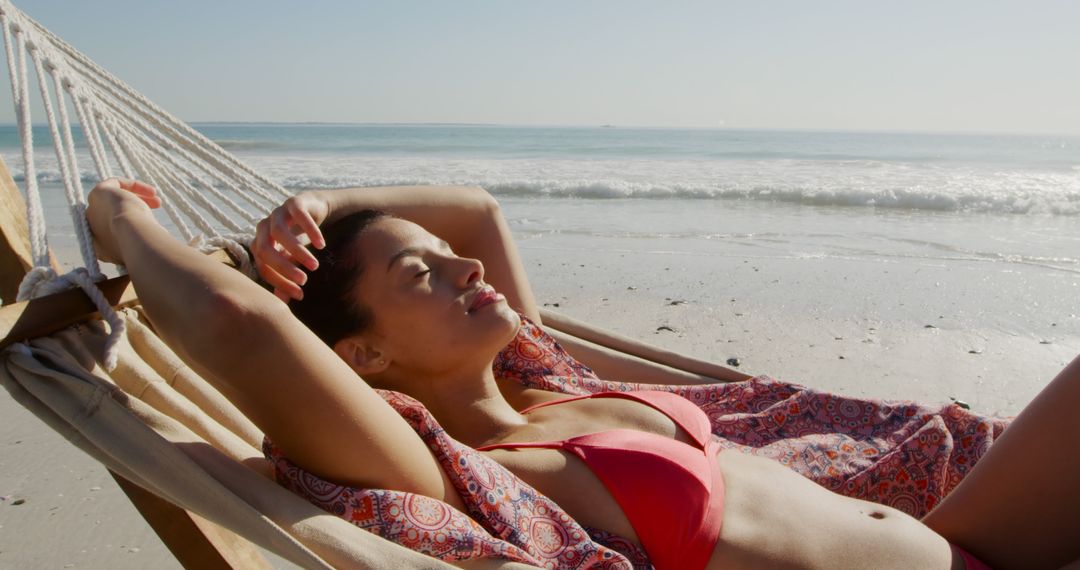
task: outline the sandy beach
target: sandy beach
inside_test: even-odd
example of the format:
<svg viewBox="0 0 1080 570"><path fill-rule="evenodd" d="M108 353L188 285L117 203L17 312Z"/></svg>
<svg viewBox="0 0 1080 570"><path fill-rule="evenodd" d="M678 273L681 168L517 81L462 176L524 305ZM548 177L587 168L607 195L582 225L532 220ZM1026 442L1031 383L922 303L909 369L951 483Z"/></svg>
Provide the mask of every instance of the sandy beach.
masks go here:
<svg viewBox="0 0 1080 570"><path fill-rule="evenodd" d="M698 255L663 249L664 242L637 243L565 236L533 238L523 234L519 242L539 303L547 308L667 348L720 362L738 358L740 371L763 374L825 390L866 397L942 401L957 397L982 414L1013 415L1080 349L1080 322L1071 307L1076 291L1072 282L1049 270L1014 271L977 262L936 264L923 260L866 262L837 259L748 259L733 255ZM167 568L179 566L102 468L5 396L0 401L4 430L0 443L0 568ZM509 205L506 214L515 216L521 206Z"/></svg>

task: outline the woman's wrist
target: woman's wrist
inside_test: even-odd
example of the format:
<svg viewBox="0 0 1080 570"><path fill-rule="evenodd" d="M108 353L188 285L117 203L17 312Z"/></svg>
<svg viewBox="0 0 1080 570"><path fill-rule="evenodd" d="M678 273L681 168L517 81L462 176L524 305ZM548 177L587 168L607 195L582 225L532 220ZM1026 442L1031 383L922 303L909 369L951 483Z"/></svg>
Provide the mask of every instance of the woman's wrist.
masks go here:
<svg viewBox="0 0 1080 570"><path fill-rule="evenodd" d="M156 222L151 211L147 208L140 208L134 205L125 205L112 215L110 222L110 226L114 234L124 231L133 231L135 227L146 222L148 220L156 224Z"/></svg>
<svg viewBox="0 0 1080 570"><path fill-rule="evenodd" d="M125 208L112 216L110 225L111 241L109 248L113 256L118 258L116 263L123 263L124 255L124 245L144 240L148 237L148 234L156 228L165 231L153 216L152 212L147 209L141 211L135 208Z"/></svg>

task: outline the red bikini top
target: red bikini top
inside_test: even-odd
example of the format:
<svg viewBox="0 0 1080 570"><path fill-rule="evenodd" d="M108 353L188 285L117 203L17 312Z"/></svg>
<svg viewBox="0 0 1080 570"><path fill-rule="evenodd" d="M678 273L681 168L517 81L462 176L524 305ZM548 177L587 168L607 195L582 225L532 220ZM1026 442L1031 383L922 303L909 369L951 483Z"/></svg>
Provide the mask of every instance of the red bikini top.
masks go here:
<svg viewBox="0 0 1080 570"><path fill-rule="evenodd" d="M710 422L700 408L679 395L658 391L634 391L630 392L602 392L541 403L520 411L525 413L540 407L595 397L619 397L638 401L654 408L668 416L691 437L696 446L653 433L630 429L614 429L586 434L559 441L500 443L476 448L481 451L505 448L552 448L564 450L578 456L601 481L622 509L656 568L661 569L704 568L709 561L721 528L724 494L724 485L715 457L720 448L712 438Z"/></svg>

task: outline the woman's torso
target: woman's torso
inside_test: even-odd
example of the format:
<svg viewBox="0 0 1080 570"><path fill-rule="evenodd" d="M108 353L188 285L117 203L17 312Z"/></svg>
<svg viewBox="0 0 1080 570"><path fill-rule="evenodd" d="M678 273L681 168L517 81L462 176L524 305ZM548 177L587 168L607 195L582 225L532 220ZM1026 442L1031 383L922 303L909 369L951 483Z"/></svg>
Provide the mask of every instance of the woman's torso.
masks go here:
<svg viewBox="0 0 1080 570"><path fill-rule="evenodd" d="M910 517L894 509L837 495L772 461L728 450L714 457L724 481L723 523L708 568L760 568L765 567L850 568L950 568L951 553L947 542ZM557 449L497 449L484 452L564 508L569 515L585 526L604 530L641 543L625 511L593 470L574 454ZM693 445L693 438L664 413L644 403L622 398L587 398L542 407L528 412L529 425L486 443L557 441L606 430L621 429L639 430ZM520 409L537 404L567 399L565 395L530 389L516 403Z"/></svg>

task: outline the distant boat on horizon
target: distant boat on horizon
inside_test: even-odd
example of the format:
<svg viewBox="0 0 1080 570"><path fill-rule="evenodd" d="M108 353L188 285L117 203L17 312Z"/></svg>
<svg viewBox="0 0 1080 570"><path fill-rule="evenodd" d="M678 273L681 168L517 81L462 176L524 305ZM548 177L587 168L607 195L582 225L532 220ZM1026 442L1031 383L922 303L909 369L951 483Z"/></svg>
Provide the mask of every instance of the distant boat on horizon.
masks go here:
<svg viewBox="0 0 1080 570"><path fill-rule="evenodd" d="M611 124L604 124L599 127L601 128L616 128L616 126Z"/></svg>

